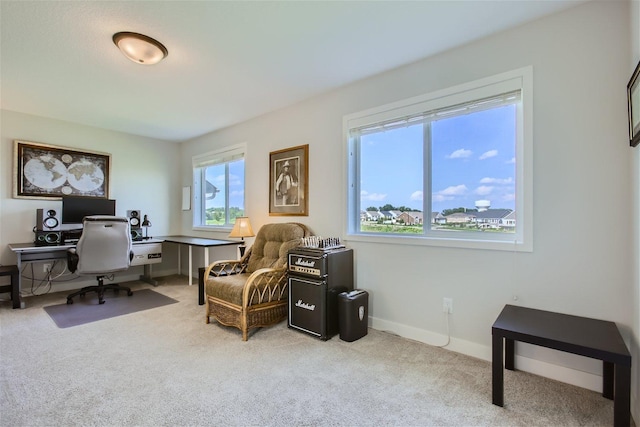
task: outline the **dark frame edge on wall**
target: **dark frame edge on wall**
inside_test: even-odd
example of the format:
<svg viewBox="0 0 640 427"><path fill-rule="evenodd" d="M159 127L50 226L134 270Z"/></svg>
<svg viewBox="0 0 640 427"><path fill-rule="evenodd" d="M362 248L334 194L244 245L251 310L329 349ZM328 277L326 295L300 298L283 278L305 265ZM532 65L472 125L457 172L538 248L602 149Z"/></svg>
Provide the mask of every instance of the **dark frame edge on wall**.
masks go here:
<svg viewBox="0 0 640 427"><path fill-rule="evenodd" d="M629 131L630 147L636 147L640 142L640 77L639 79L640 71L640 61L635 69L627 86ZM634 113L635 115L635 122L634 119Z"/></svg>

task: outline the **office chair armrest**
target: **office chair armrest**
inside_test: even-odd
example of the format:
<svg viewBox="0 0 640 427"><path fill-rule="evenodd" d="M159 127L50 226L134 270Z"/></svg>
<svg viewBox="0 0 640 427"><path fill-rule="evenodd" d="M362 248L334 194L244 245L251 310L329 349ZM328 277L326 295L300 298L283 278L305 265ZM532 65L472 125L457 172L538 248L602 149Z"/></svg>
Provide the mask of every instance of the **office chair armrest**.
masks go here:
<svg viewBox="0 0 640 427"><path fill-rule="evenodd" d="M78 263L79 261L79 257L76 252L76 248L70 248L67 252L67 265L70 272L73 273L77 270Z"/></svg>

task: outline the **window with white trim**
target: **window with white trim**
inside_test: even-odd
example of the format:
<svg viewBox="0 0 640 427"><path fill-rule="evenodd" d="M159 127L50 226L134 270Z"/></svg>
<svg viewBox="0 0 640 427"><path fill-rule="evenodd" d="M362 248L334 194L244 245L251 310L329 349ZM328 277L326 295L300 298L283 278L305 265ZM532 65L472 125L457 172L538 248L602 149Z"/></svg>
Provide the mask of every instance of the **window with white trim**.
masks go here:
<svg viewBox="0 0 640 427"><path fill-rule="evenodd" d="M392 240L402 243L513 250L531 250L531 164L531 99L532 71L529 67L347 116L343 121L348 147L348 194L347 235L353 240Z"/></svg>
<svg viewBox="0 0 640 427"><path fill-rule="evenodd" d="M193 201L193 228L229 228L233 226L236 217L244 216L245 206L244 196L245 180L245 159L246 145L238 145L192 157L194 190Z"/></svg>

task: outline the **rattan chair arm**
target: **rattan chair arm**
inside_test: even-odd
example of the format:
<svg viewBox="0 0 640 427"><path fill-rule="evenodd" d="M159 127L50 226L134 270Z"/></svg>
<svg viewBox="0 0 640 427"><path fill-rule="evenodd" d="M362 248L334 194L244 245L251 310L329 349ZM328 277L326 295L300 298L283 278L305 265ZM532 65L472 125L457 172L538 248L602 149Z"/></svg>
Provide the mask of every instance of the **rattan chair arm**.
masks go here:
<svg viewBox="0 0 640 427"><path fill-rule="evenodd" d="M248 307L256 295L258 296L257 304L281 300L287 298L287 276L286 278L287 266L279 268L261 268L252 273L246 282L243 288L243 307Z"/></svg>
<svg viewBox="0 0 640 427"><path fill-rule="evenodd" d="M240 260L219 260L212 263L206 268L204 276L205 280L211 275L215 277L243 273L246 269L247 265Z"/></svg>

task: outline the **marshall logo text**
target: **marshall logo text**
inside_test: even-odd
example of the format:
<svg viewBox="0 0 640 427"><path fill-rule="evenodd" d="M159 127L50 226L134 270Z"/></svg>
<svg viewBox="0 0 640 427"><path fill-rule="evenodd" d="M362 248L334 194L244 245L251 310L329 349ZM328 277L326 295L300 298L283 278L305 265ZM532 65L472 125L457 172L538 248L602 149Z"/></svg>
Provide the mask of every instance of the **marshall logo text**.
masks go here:
<svg viewBox="0 0 640 427"><path fill-rule="evenodd" d="M298 257L294 264L297 265L307 267L313 267L315 266L315 262L312 260L305 260L299 257Z"/></svg>
<svg viewBox="0 0 640 427"><path fill-rule="evenodd" d="M311 304L305 303L300 299L296 302L295 306L308 310L313 311L315 310L315 304Z"/></svg>

